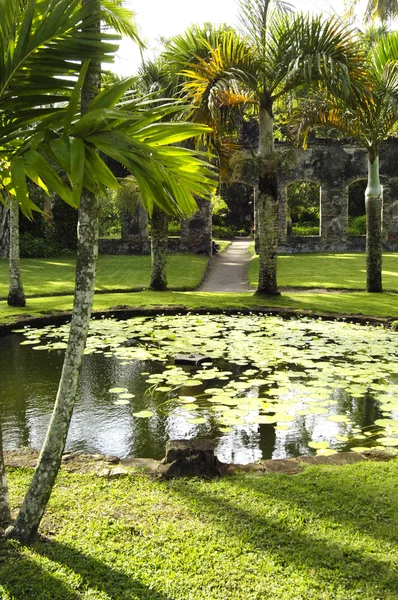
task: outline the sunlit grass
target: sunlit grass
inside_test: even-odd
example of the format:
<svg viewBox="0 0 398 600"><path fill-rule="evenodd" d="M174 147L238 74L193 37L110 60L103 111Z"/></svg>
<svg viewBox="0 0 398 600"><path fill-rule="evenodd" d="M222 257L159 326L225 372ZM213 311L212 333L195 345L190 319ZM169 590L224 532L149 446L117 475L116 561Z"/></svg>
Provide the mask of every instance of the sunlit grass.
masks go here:
<svg viewBox="0 0 398 600"><path fill-rule="evenodd" d="M278 284L282 287L330 288L340 288L362 290L366 289L366 258L364 253L356 254L306 254L284 255L278 257ZM398 290L398 253L384 253L383 258L383 286L385 290ZM248 278L251 285L256 286L258 275L258 257L254 257L249 265Z"/></svg>
<svg viewBox="0 0 398 600"><path fill-rule="evenodd" d="M152 309L161 311L168 307L177 310L189 309L228 310L261 309L265 311L270 308L284 308L296 310L301 312L328 313L335 313L351 315L360 314L372 317L385 317L398 318L398 295L393 293L371 294L364 292L342 293L327 293L293 292L285 293L278 297L261 297L248 293L165 292L146 292L128 293L96 294L94 301L94 310L98 311L121 307L140 310ZM44 315L55 312L72 310L73 296L54 297L32 298L28 299L25 309L8 307L5 301L0 302L0 323L14 320L19 316L27 314L34 316Z"/></svg>
<svg viewBox="0 0 398 600"><path fill-rule="evenodd" d="M47 259L21 259L21 273L26 296L62 294L71 294L74 290L75 266L75 257L63 257ZM124 255L117 256L101 255L98 261L96 284L96 291L129 290L141 290L149 287L150 279L151 260L150 256ZM191 254L169 254L167 273L169 288L174 289L196 289L202 279L208 263L208 257ZM0 298L6 298L8 293L8 261L0 258Z"/></svg>
<svg viewBox="0 0 398 600"><path fill-rule="evenodd" d="M35 542L32 547L24 547L12 542L0 543L0 597L4 600L190 600L391 600L398 597L398 552L397 548L398 502L396 488L398 460L387 463L362 463L337 467L312 467L297 475L270 474L265 476L241 475L210 481L188 479L165 482L138 476L109 479L96 476L61 473L43 521L41 531L47 537ZM28 470L12 470L9 475L11 498L14 509L19 505L31 476Z"/></svg>

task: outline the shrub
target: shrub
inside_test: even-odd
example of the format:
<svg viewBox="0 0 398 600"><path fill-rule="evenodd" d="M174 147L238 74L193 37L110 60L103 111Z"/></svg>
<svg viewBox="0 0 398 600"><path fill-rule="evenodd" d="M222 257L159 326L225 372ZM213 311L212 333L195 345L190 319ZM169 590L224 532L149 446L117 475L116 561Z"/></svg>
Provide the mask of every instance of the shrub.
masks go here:
<svg viewBox="0 0 398 600"><path fill-rule="evenodd" d="M310 225L304 224L297 224L292 226L292 235L295 236L318 236L320 232L319 231L319 226Z"/></svg>
<svg viewBox="0 0 398 600"><path fill-rule="evenodd" d="M47 258L49 257L67 253L68 251L62 248L56 241L53 235L50 233L44 237L36 237L28 233L24 233L20 235L20 256L23 258Z"/></svg>
<svg viewBox="0 0 398 600"><path fill-rule="evenodd" d="M349 217L348 224L348 233L351 235L366 235L366 215L362 215L355 217Z"/></svg>
<svg viewBox="0 0 398 600"><path fill-rule="evenodd" d="M220 239L230 239L234 238L236 234L235 233L234 229L232 227L218 226L213 226L213 238Z"/></svg>

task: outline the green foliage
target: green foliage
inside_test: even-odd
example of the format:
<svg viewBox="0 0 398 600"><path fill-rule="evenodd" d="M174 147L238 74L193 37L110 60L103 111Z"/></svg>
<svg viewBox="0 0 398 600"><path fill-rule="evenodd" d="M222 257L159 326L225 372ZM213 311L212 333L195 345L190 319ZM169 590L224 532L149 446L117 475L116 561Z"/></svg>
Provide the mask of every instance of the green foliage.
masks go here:
<svg viewBox="0 0 398 600"><path fill-rule="evenodd" d="M118 194L111 190L107 190L109 191L101 197L99 204L99 237L120 236L121 234L120 211L121 209Z"/></svg>
<svg viewBox="0 0 398 600"><path fill-rule="evenodd" d="M348 233L351 235L366 235L366 215L362 215L357 217L349 217L348 224Z"/></svg>
<svg viewBox="0 0 398 600"><path fill-rule="evenodd" d="M222 226L213 226L213 237L219 239L232 239L236 236L236 232L232 227Z"/></svg>
<svg viewBox="0 0 398 600"><path fill-rule="evenodd" d="M292 235L295 236L315 236L319 235L319 226L315 225L312 224L307 222L308 223L304 223L293 225L292 230Z"/></svg>
<svg viewBox="0 0 398 600"><path fill-rule="evenodd" d="M298 223L304 226L304 222L310 222L313 224L319 224L320 210L320 197L319 184L309 181L298 181L289 185L287 193L290 216L293 223ZM306 234L310 236L314 234Z"/></svg>
<svg viewBox="0 0 398 600"><path fill-rule="evenodd" d="M43 258L54 257L65 254L66 250L63 246L59 244L51 229L47 228L44 237L37 237L30 234L26 233L20 235L20 254L21 258Z"/></svg>

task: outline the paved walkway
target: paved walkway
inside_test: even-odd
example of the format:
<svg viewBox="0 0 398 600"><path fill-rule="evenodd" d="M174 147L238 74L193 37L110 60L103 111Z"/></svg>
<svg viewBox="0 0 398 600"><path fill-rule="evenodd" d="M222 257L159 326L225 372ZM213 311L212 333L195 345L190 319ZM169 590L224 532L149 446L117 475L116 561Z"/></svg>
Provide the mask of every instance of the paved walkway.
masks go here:
<svg viewBox="0 0 398 600"><path fill-rule="evenodd" d="M199 291L208 292L243 292L254 291L249 285L247 281L247 270L248 264L251 258L248 249L253 240L250 238L235 238L227 249L222 253L213 256L204 280L200 286Z"/></svg>

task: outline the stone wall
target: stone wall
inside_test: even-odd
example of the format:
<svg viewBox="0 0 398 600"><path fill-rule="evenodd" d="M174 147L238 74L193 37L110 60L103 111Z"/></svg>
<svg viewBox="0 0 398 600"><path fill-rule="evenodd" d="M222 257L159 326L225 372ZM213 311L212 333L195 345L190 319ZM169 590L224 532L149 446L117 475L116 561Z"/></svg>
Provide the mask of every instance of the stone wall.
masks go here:
<svg viewBox="0 0 398 600"><path fill-rule="evenodd" d="M281 167L279 175L280 219L280 251L285 252L327 251L332 252L365 251L365 236L352 236L347 233L348 223L348 196L349 186L356 181L367 178L367 152L362 147L338 141L316 141L305 151L295 150L293 160L289 160L289 167ZM302 180L310 180L320 185L320 236L312 236L308 238L295 237L288 234L288 223L287 188L291 183ZM383 189L383 235L385 250L398 250L398 143L394 140L389 140L383 144L380 154L380 170ZM288 151L289 145L277 144L280 150Z"/></svg>
<svg viewBox="0 0 398 600"><path fill-rule="evenodd" d="M199 199L197 201L199 210L190 217L181 222L181 238L169 237L168 242L168 252L189 252L197 254L212 255L212 230L211 207L210 201ZM125 213L121 215L122 233L122 239L99 239L99 253L104 254L151 254L151 242L148 230L148 215L140 202L134 214Z"/></svg>

